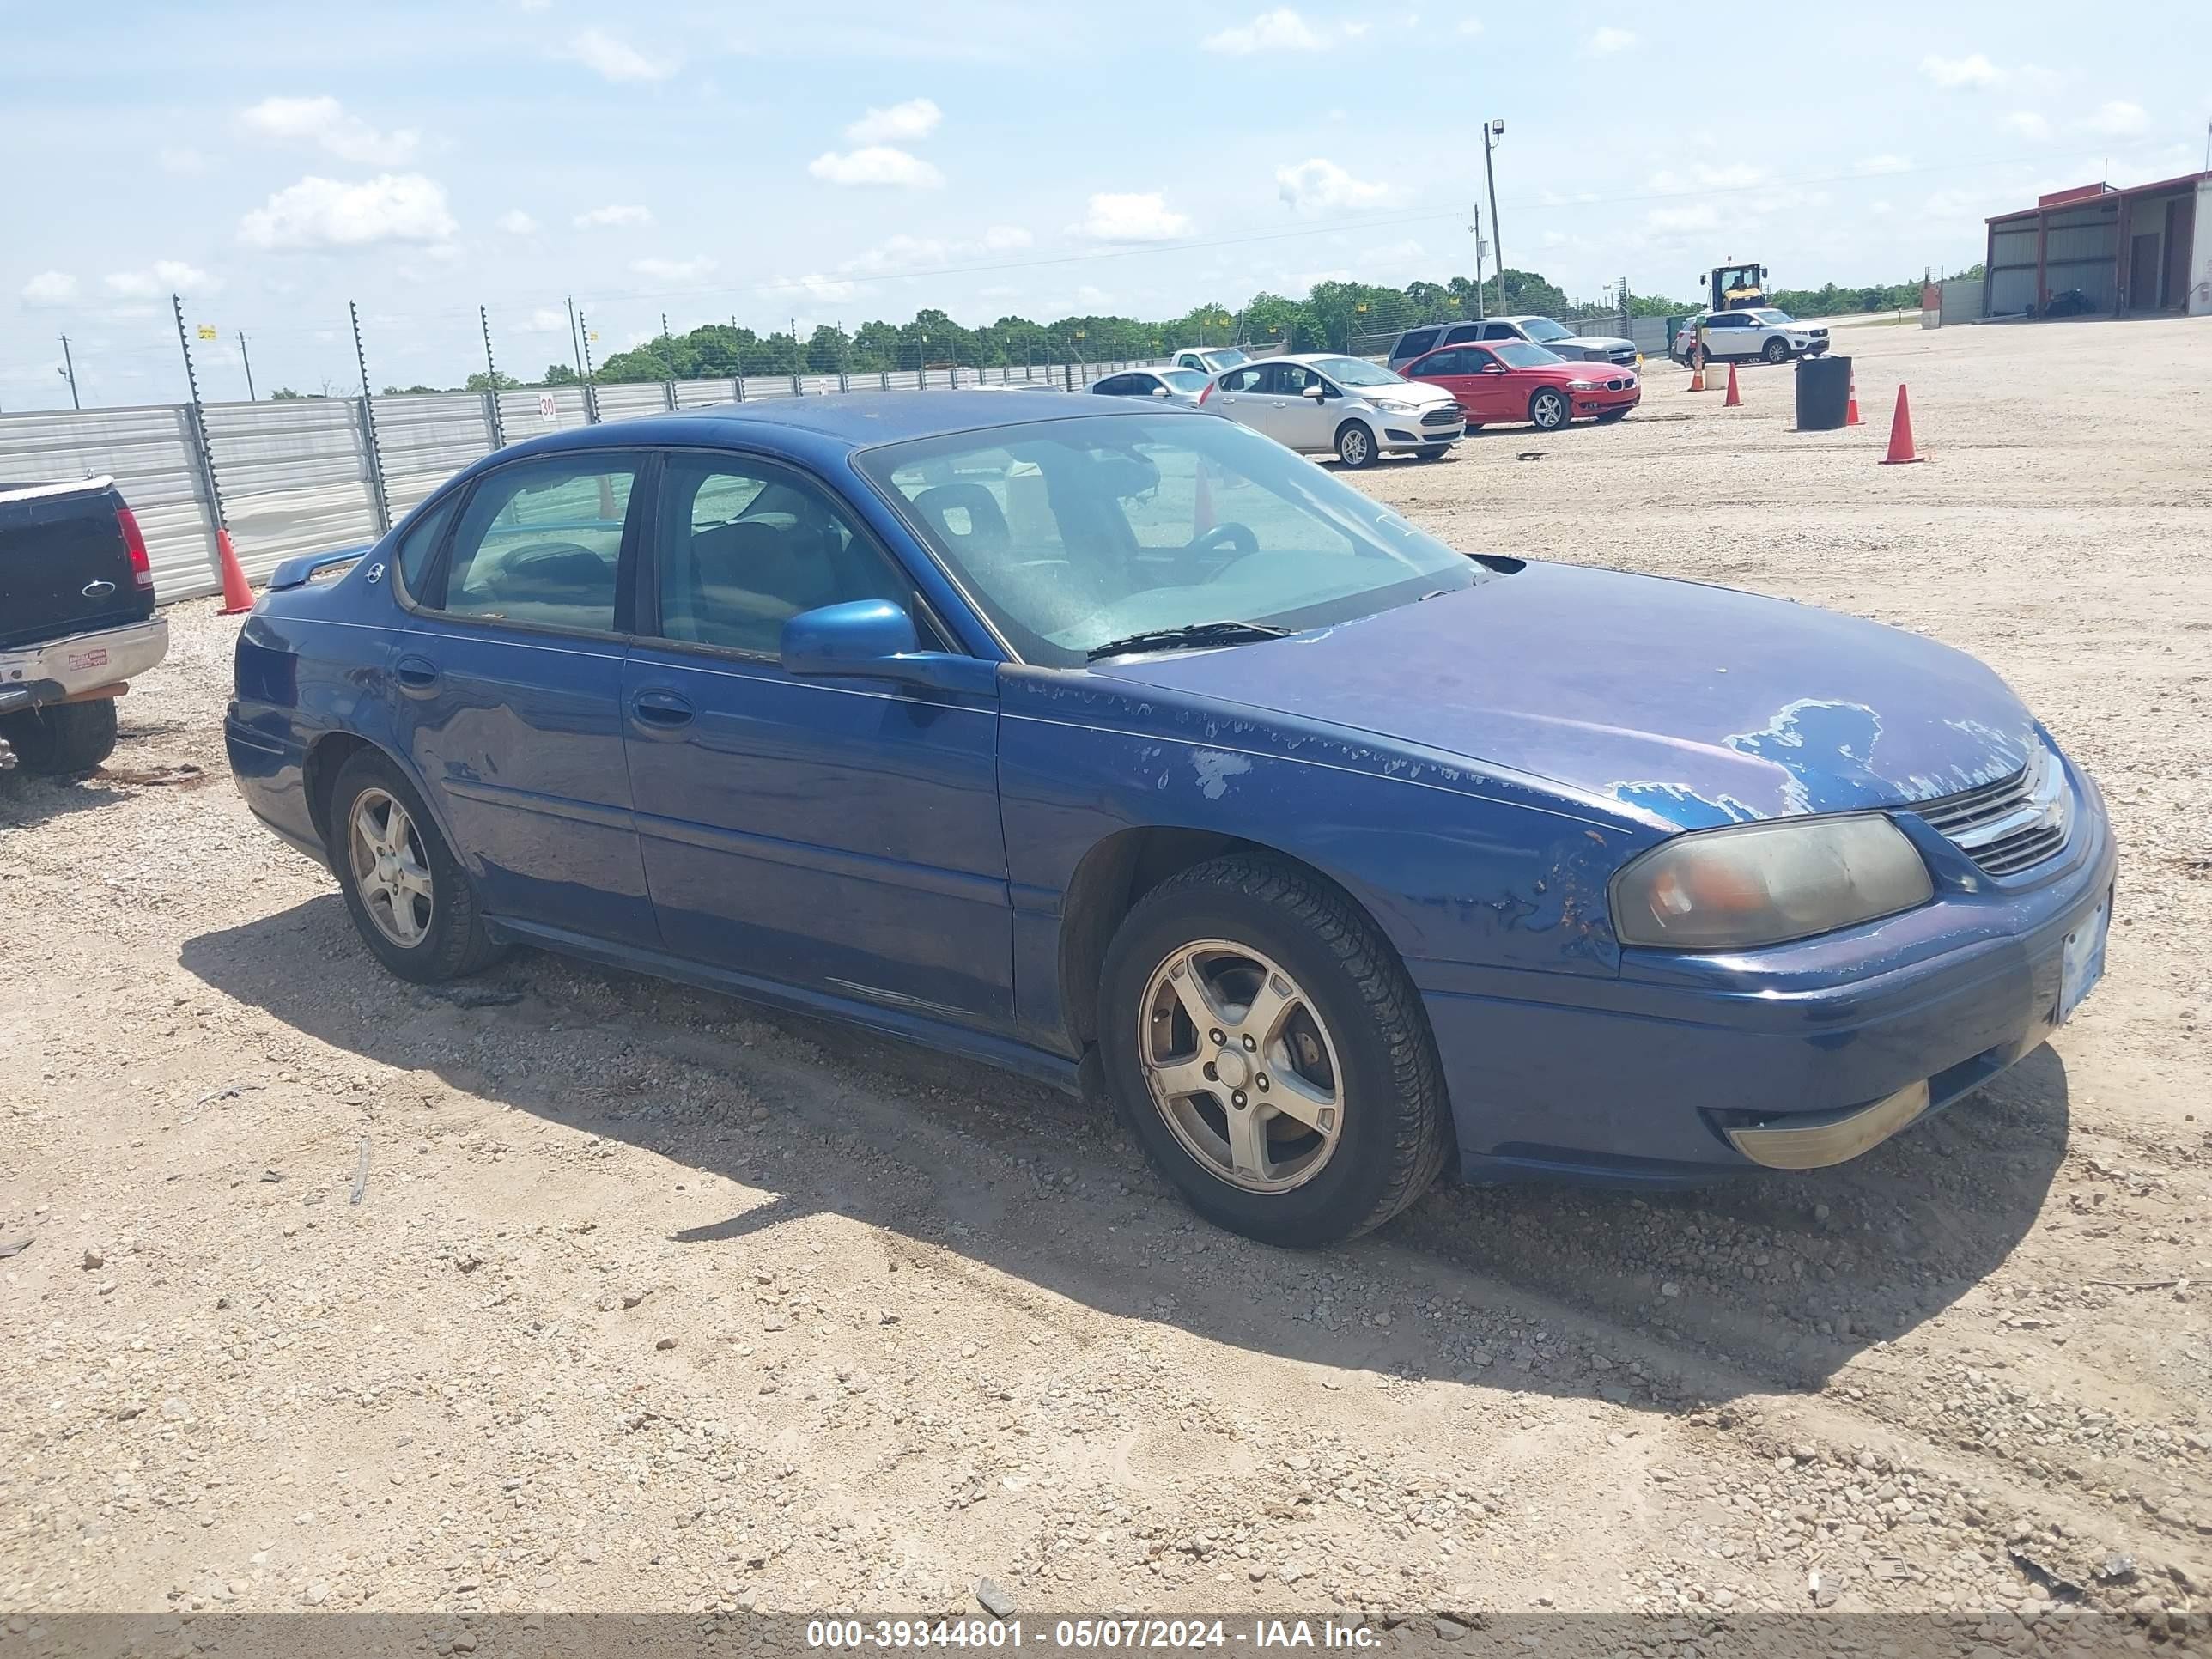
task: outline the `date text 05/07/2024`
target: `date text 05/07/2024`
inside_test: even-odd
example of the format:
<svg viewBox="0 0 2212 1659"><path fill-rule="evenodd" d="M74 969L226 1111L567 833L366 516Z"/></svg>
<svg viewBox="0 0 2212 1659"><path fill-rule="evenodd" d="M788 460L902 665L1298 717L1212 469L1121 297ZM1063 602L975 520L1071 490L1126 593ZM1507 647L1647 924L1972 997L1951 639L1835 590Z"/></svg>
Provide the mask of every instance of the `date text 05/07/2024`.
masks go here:
<svg viewBox="0 0 2212 1659"><path fill-rule="evenodd" d="M805 1626L808 1647L836 1650L919 1649L929 1648L1173 1650L1241 1647L1255 1650L1300 1649L1369 1650L1380 1644L1381 1632L1370 1626L1325 1620L1257 1618L1235 1620L1198 1618L1053 1619L1051 1620L812 1620Z"/></svg>

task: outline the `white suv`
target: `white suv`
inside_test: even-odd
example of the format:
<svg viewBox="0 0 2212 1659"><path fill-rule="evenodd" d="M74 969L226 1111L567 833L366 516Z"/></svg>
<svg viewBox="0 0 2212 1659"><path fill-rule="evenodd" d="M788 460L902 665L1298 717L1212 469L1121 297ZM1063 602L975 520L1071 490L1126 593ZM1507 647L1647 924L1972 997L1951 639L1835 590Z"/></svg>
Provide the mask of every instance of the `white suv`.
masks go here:
<svg viewBox="0 0 2212 1659"><path fill-rule="evenodd" d="M1704 313L1686 322L1679 331L1672 354L1686 364L1692 361L1691 351L1702 328L1709 362L1759 360L1778 364L1791 358L1819 356L1830 349L1828 329L1800 322L1778 308L1760 308Z"/></svg>
<svg viewBox="0 0 2212 1659"><path fill-rule="evenodd" d="M1442 458L1465 433L1465 419L1455 398L1441 386L1413 382L1367 360L1332 354L1278 356L1233 368L1218 375L1200 398L1201 406L1268 434L1290 448L1309 453L1334 453L1346 468L1364 468L1384 453L1410 453L1429 461Z"/></svg>

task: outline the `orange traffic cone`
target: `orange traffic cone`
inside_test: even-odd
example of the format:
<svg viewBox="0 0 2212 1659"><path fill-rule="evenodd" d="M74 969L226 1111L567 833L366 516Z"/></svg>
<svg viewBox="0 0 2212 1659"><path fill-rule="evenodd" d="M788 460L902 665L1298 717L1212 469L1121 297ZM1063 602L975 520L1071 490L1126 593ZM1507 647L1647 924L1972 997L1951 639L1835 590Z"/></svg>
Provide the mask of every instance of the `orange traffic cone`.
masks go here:
<svg viewBox="0 0 2212 1659"><path fill-rule="evenodd" d="M232 616L251 611L254 604L254 599L235 551L228 528L218 526L217 541L223 601L219 615Z"/></svg>
<svg viewBox="0 0 2212 1659"><path fill-rule="evenodd" d="M1692 392L1700 392L1705 391L1705 368L1702 357L1693 360L1693 374L1690 384L1686 390Z"/></svg>
<svg viewBox="0 0 2212 1659"><path fill-rule="evenodd" d="M1887 452L1882 465L1906 464L1922 461L1927 459L1916 452L1909 409L1906 387L1901 384L1899 390Z"/></svg>
<svg viewBox="0 0 2212 1659"><path fill-rule="evenodd" d="M1850 380L1846 416L1844 426L1856 426L1863 423L1856 397L1855 375Z"/></svg>
<svg viewBox="0 0 2212 1659"><path fill-rule="evenodd" d="M1740 406L1742 401L1740 393L1735 364L1731 362L1729 368L1724 407Z"/></svg>

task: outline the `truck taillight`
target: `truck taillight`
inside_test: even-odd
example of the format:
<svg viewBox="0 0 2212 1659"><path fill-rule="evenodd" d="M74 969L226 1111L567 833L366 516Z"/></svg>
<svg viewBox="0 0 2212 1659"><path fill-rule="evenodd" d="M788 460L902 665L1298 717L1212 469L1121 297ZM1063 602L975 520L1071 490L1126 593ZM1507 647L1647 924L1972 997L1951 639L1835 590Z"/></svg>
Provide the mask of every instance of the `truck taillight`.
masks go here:
<svg viewBox="0 0 2212 1659"><path fill-rule="evenodd" d="M154 580L147 544L134 514L128 507L118 507L117 510L118 524L127 550L137 586L143 589L153 588Z"/></svg>

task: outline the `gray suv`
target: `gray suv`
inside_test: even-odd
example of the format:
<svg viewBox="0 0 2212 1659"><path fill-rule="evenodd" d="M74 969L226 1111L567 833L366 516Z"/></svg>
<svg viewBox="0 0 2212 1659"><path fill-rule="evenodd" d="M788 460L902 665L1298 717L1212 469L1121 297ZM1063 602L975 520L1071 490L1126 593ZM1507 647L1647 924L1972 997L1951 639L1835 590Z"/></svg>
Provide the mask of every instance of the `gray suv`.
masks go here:
<svg viewBox="0 0 2212 1659"><path fill-rule="evenodd" d="M1512 316L1420 326L1403 331L1390 349L1387 362L1392 370L1437 347L1479 341L1518 340L1541 346L1566 360L1604 362L1624 367L1638 367L1642 357L1632 341L1622 337L1580 335L1554 319L1534 316Z"/></svg>

